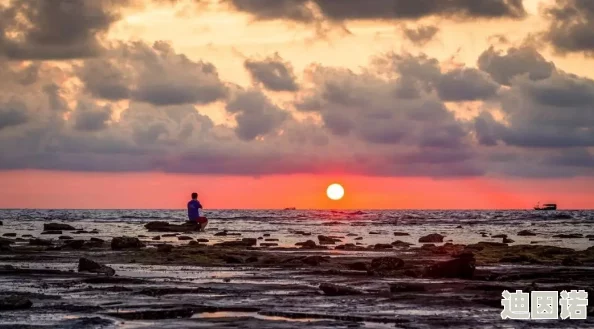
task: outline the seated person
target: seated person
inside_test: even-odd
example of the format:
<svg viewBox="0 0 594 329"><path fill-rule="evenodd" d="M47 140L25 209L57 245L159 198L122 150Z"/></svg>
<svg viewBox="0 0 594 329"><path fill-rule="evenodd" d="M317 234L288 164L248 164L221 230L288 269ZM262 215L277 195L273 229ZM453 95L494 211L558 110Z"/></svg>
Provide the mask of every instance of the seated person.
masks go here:
<svg viewBox="0 0 594 329"><path fill-rule="evenodd" d="M187 205L188 211L188 218L191 223L199 225L199 230L203 232L208 222L207 217L200 216L200 209L204 209L201 204L197 199L199 195L195 192L191 194L192 200L189 201Z"/></svg>

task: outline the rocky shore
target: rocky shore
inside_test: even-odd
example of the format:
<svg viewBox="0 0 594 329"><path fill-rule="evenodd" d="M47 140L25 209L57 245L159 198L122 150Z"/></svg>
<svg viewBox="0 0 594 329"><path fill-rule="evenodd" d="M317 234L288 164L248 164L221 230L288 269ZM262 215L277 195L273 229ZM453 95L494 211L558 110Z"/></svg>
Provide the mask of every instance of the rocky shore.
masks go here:
<svg viewBox="0 0 594 329"><path fill-rule="evenodd" d="M581 250L535 244L510 245L509 240L532 233L526 232L497 236L502 242L485 241L466 245L449 243L444 235L433 233L419 237L420 247L400 240L407 232L393 232L394 242L365 245L352 236L353 243L345 243L346 236L317 235L312 232L293 232L304 238L293 246L281 248L282 238L269 233L245 238L241 233L213 230L198 233L187 224L175 225L164 222L148 223L144 228L146 235L96 238L94 231L83 231L65 223L47 223L40 234L19 234L4 230L0 242L0 328L117 328L174 328L200 326L227 328L494 328L526 328L593 327L594 323L591 305L587 320L512 321L500 319L502 290L516 291L585 289L592 296L594 285L594 247Z"/></svg>

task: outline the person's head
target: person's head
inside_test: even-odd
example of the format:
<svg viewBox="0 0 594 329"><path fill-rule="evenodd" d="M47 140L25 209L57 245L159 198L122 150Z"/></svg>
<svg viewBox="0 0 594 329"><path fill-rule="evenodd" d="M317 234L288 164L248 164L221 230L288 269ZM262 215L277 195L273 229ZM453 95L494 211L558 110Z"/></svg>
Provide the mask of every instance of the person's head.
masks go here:
<svg viewBox="0 0 594 329"><path fill-rule="evenodd" d="M194 200L198 198L198 194L195 192L191 194L191 198L194 199Z"/></svg>

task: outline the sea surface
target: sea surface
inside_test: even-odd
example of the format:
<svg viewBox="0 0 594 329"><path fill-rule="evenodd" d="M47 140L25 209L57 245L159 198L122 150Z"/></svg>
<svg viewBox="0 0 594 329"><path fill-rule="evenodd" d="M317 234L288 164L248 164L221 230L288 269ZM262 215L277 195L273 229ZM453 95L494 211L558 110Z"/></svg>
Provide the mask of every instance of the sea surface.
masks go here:
<svg viewBox="0 0 594 329"><path fill-rule="evenodd" d="M268 233L279 239L279 246L290 246L309 238L293 232L303 231L312 233L311 239L317 241L317 234L345 236L352 232L364 240L350 241L353 237L346 237L344 243L359 243L365 245L380 243L390 243L396 240L417 243L420 236L432 233L440 233L446 236L446 241L467 244L483 241L500 241L490 236L505 233L518 244L543 244L580 249L586 249L594 244L589 238L557 238L553 235L573 233L594 234L594 210L533 211L527 210L316 210L238 210L205 210L204 215L210 219L206 234L210 238L215 231L240 232L243 237L258 237ZM54 222L64 222L85 230L97 229L100 233L94 237L133 236L144 235L148 238L159 233L148 233L143 225L151 221L167 221L171 223L181 223L187 219L186 210L52 210L6 209L0 211L1 231L17 232L24 234L42 230L43 223ZM518 232L525 229L535 232L537 236L517 236ZM393 232L406 232L410 236L394 236ZM173 237L172 243L179 243Z"/></svg>

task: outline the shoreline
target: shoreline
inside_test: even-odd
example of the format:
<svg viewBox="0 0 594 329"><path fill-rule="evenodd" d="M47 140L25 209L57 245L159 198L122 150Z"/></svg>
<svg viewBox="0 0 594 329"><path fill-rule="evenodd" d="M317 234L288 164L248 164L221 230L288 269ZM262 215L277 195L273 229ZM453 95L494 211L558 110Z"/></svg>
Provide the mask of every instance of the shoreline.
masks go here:
<svg viewBox="0 0 594 329"><path fill-rule="evenodd" d="M36 234L24 239L23 234L13 237L3 237L0 261L1 298L11 297L32 303L30 307L0 312L0 328L17 324L33 329L43 318L58 327L85 328L154 328L208 325L212 327L277 328L441 328L453 325L462 328L547 327L554 328L560 325L593 326L592 305L587 320L501 321L501 294L504 289L541 290L584 289L591 293L594 286L594 247L581 250L534 244L509 245L499 242L486 241L467 245L439 242L439 236L419 247L401 241L406 231L390 237L394 243L368 246L345 243L345 236L320 236L304 231L300 241L312 240L316 244L288 247L261 247L262 243L281 243L282 237L269 232L268 237L246 238L242 235L227 235L223 241L211 241L220 231L207 228L207 232L150 232L128 239L103 239L73 234L71 239L56 239L57 235ZM80 258L88 258L102 266L96 273L78 272ZM157 236L170 235L179 239L176 244L153 240ZM115 270L112 276L106 268Z"/></svg>

